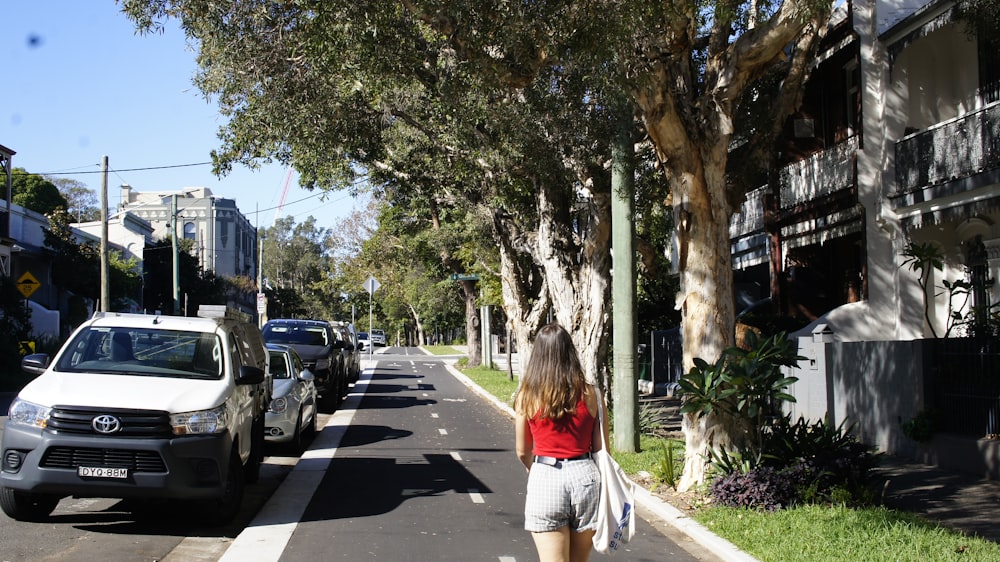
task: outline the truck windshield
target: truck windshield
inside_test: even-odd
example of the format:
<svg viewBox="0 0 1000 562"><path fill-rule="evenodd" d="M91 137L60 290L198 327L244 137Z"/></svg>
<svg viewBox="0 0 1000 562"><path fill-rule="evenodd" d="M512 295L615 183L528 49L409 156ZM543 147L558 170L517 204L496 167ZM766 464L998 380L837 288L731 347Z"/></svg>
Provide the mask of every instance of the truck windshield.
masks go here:
<svg viewBox="0 0 1000 562"><path fill-rule="evenodd" d="M55 369L62 372L87 372L189 378L220 379L223 373L223 348L217 334L144 328L104 327L90 327L80 332L68 343Z"/></svg>

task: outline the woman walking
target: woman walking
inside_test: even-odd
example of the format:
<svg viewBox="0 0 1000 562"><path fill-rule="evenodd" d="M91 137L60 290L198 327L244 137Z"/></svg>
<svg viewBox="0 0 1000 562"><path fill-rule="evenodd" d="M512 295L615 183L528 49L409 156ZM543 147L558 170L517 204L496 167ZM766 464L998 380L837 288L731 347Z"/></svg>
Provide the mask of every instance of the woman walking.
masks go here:
<svg viewBox="0 0 1000 562"><path fill-rule="evenodd" d="M558 324L548 324L538 333L519 388L514 398L516 451L529 474L525 506L525 529L531 531L541 562L567 561L586 562L589 558L596 527L600 486L600 475L591 453L601 448L600 427L595 421L599 412L597 392L585 379L576 349L568 332Z"/></svg>

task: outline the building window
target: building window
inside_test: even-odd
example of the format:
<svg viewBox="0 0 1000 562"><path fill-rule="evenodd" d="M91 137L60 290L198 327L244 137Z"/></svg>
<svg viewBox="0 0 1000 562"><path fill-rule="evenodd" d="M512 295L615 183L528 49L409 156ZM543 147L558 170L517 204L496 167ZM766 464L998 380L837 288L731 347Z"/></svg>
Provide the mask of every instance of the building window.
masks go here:
<svg viewBox="0 0 1000 562"><path fill-rule="evenodd" d="M185 222L183 229L184 230L183 237L185 239L196 240L196 227L195 223L191 222Z"/></svg>

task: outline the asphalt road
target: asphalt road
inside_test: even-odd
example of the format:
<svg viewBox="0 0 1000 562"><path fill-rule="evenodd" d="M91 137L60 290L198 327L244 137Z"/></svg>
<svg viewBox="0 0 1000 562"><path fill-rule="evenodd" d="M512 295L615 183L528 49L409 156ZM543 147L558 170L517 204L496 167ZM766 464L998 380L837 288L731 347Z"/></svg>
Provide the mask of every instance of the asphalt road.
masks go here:
<svg viewBox="0 0 1000 562"><path fill-rule="evenodd" d="M268 457L259 483L248 487L244 508L232 525L223 529L202 529L186 523L190 515L184 507L128 504L117 500L63 499L49 523L19 523L0 514L0 557L4 560L127 560L168 562L194 560L414 560L515 562L537 560L531 537L522 527L526 474L513 452L513 425L510 417L453 376L441 359L427 356L412 348L381 348L343 406L333 415L320 417L323 428L302 458ZM633 561L701 560L677 544L685 541L663 525L651 524L639 517L635 537L617 557Z"/></svg>

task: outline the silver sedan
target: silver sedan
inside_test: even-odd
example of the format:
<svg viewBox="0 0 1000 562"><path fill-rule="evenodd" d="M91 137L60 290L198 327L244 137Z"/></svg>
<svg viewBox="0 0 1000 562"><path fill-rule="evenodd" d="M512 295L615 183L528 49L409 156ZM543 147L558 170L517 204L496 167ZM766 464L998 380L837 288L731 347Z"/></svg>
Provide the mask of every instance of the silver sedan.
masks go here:
<svg viewBox="0 0 1000 562"><path fill-rule="evenodd" d="M303 450L306 440L315 434L317 425L317 392L315 387L313 374L303 366L302 362L295 350L286 345L268 343L267 347L270 357L270 371L273 382L272 398L265 416L266 431L265 436L267 441L286 445L297 454Z"/></svg>

